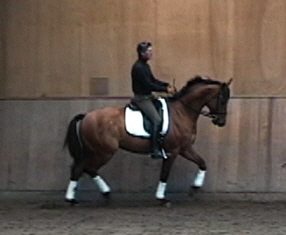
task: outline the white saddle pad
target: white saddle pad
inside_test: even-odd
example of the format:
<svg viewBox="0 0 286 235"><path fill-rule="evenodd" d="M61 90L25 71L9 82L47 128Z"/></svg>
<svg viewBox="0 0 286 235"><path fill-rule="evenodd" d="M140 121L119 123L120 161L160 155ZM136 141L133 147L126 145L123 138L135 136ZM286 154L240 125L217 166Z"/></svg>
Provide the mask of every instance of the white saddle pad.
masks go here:
<svg viewBox="0 0 286 235"><path fill-rule="evenodd" d="M142 137L150 137L149 133L145 131L143 124L143 117L141 112L136 110L136 111L133 110L128 107L125 110L125 122L126 130L129 134ZM169 126L169 113L168 108L166 103L166 99L158 98L158 100L162 103L163 115L163 122L162 129L159 133L163 135L167 133Z"/></svg>

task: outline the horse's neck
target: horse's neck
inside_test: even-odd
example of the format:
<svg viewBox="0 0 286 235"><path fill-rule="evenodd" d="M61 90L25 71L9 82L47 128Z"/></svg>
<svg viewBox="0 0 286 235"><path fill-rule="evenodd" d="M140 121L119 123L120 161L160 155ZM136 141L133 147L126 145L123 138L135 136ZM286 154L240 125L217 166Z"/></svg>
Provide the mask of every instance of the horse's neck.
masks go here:
<svg viewBox="0 0 286 235"><path fill-rule="evenodd" d="M199 115L197 112L191 111L187 108L185 106L181 101L182 100L178 100L169 104L169 108L171 112L172 127L176 130L175 133L186 133L183 135L190 136L187 138L195 138L197 126L197 122ZM176 141L178 140L173 140Z"/></svg>
<svg viewBox="0 0 286 235"><path fill-rule="evenodd" d="M200 100L202 99L192 97L192 98L185 97L180 100L180 101L183 105L183 107L187 112L196 114L200 115L199 114L204 106L205 103L204 100Z"/></svg>
<svg viewBox="0 0 286 235"><path fill-rule="evenodd" d="M194 124L195 125L200 113L202 108L200 104L195 102L188 103L190 101L181 99L182 100L178 100L175 102L170 104L170 108L172 111L173 118L180 120L183 122L183 123L186 121L182 121L183 120L185 120L190 123L185 125L189 126Z"/></svg>
<svg viewBox="0 0 286 235"><path fill-rule="evenodd" d="M190 113L197 119L203 108L210 100L212 96L214 96L217 92L218 91L217 86L211 85L207 85L209 86L200 87L195 90L189 94L181 98L181 102L183 105L186 111L186 112Z"/></svg>
<svg viewBox="0 0 286 235"><path fill-rule="evenodd" d="M184 99L184 102L188 103L191 105L192 105L198 109L196 110L200 110L201 111L202 109L211 98L212 97L218 92L218 87L219 86L211 84L213 85L208 85L199 87L191 93L182 98L183 101Z"/></svg>

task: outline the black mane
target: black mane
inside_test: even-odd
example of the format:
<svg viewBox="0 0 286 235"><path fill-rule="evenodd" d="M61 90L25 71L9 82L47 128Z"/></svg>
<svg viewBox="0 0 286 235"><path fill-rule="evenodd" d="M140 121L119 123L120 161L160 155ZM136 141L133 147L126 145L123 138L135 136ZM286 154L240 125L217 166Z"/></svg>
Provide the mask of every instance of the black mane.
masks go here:
<svg viewBox="0 0 286 235"><path fill-rule="evenodd" d="M209 78L204 78L201 76L195 76L195 77L190 79L183 88L174 95L175 96L169 97L169 98L170 101L174 101L178 100L184 96L188 93L189 93L190 88L198 84L206 84L204 85L217 84L217 85L221 84L221 82L214 80L213 80Z"/></svg>

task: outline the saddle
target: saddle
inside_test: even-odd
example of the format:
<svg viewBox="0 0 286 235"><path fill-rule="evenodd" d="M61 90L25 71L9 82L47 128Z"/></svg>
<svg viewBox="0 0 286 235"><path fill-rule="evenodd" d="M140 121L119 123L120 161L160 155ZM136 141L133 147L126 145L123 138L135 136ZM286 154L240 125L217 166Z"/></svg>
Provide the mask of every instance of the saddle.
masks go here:
<svg viewBox="0 0 286 235"><path fill-rule="evenodd" d="M125 108L125 124L127 133L128 133L135 136L146 137L150 137L150 135L152 124L150 120L131 102ZM160 126L160 135L162 136L166 135L167 132L169 128L169 112L167 104L165 99L159 98L152 101L162 119L162 122Z"/></svg>

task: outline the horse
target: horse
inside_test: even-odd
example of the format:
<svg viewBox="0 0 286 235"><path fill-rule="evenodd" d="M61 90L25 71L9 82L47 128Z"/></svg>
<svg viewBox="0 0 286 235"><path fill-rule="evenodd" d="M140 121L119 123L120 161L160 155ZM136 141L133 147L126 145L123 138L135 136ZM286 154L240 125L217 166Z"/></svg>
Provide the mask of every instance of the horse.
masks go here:
<svg viewBox="0 0 286 235"><path fill-rule="evenodd" d="M195 142L197 131L197 122L200 115L208 116L214 125L221 127L225 126L227 117L227 108L230 95L230 90L229 86L232 82L232 78L225 82L200 76L195 76L188 81L184 87L173 95L164 99L167 104L169 112L169 127L162 143L163 150L166 152L167 157L162 160L159 182L155 194L155 198L164 204L170 201L166 197L166 190L168 177L173 164L177 156L181 156L186 159L194 163L198 166L198 171L190 189L198 189L202 187L204 182L207 168L204 159L197 153L193 150L192 146ZM126 150L133 153L146 154L150 153L150 143L149 139L131 135L126 131L125 112L126 107L105 107L75 116L69 123L64 145L68 149L73 161L71 168L70 179L65 195L65 200L72 204L78 203L76 196L76 190L80 177L85 173L90 176L98 187L101 194L107 197L111 193L111 188L103 178L98 174L98 170L109 162L117 151L120 149ZM203 108L208 107L208 112Z"/></svg>

